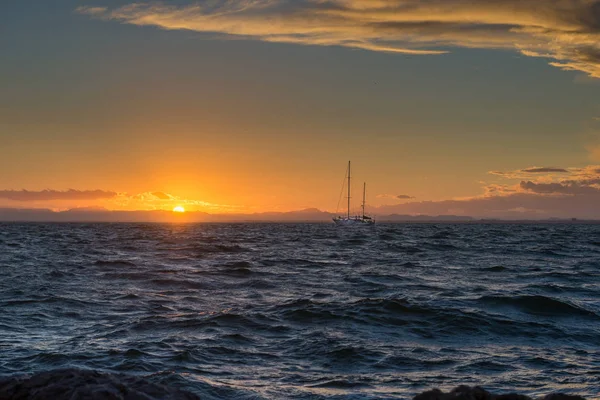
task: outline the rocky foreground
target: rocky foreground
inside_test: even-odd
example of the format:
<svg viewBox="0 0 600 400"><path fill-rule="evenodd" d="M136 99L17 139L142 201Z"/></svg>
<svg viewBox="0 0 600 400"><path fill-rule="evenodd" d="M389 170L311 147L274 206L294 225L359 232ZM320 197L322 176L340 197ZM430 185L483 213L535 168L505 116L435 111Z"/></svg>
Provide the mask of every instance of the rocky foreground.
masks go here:
<svg viewBox="0 0 600 400"><path fill-rule="evenodd" d="M448 393L445 393L437 389L436 389L422 393L414 397L413 400L533 400L531 397L514 393L510 394L497 395L490 393L479 387L460 386ZM582 397L562 394L550 394L538 400L586 400Z"/></svg>
<svg viewBox="0 0 600 400"><path fill-rule="evenodd" d="M81 400L85 399L100 400L198 400L201 398L194 394L151 382L144 378L131 376L106 374L93 371L72 369L67 369L40 373L34 375L5 378L0 378L0 400ZM515 394L494 395L478 387L461 386L446 394L436 389L415 396L413 400L534 400L527 396ZM540 400L586 400L582 397L559 394L552 394L544 397Z"/></svg>
<svg viewBox="0 0 600 400"><path fill-rule="evenodd" d="M107 374L87 370L67 369L39 373L34 375L5 378L0 378L0 400L88 400L159 400L200 400L197 395L151 382L144 378L132 376Z"/></svg>

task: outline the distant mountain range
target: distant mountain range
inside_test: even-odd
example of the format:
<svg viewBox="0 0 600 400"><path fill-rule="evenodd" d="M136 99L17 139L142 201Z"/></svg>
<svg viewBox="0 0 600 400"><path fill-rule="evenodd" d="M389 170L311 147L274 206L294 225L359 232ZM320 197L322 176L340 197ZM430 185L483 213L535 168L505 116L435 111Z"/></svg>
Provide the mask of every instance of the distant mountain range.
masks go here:
<svg viewBox="0 0 600 400"><path fill-rule="evenodd" d="M78 208L65 211L55 211L48 209L30 209L0 208L0 221L45 222L330 222L334 214L313 208L288 212L271 212L240 214L212 214L201 212L188 212L179 214L168 211L117 211L100 208ZM467 216L445 215L432 216L424 215L411 215L389 214L389 215L375 215L377 222L502 222L502 220L483 219ZM552 218L538 221L559 222L572 222L577 220Z"/></svg>

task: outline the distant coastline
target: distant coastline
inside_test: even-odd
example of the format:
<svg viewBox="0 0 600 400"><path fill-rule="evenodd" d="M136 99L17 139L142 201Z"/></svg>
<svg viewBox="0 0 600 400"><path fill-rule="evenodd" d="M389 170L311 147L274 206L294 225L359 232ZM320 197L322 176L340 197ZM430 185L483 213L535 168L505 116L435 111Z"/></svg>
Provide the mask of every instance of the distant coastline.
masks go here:
<svg viewBox="0 0 600 400"><path fill-rule="evenodd" d="M170 211L163 210L145 211L123 211L89 208L55 211L48 209L34 209L0 208L0 222L39 222L94 223L98 222L149 223L171 223L175 222L194 223L329 223L335 214L315 209L309 209L287 212L272 212L241 214L212 214L201 212L188 212L177 215ZM452 215L410 215L391 214L387 215L375 215L376 220L381 223L456 223L479 224L506 224L525 223L600 224L600 220L571 218L492 218Z"/></svg>

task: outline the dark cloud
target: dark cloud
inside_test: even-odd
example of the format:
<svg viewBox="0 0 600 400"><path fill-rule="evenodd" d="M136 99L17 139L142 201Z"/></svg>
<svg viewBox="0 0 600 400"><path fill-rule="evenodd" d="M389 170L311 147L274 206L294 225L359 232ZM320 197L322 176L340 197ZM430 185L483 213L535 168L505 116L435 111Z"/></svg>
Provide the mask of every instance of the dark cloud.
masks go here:
<svg viewBox="0 0 600 400"><path fill-rule="evenodd" d="M525 179L527 176L527 174L541 174L546 173L550 174L555 173L570 173L570 171L566 169L553 167L530 167L524 169L513 171L504 172L500 171L489 171L490 174L500 176L511 179Z"/></svg>
<svg viewBox="0 0 600 400"><path fill-rule="evenodd" d="M594 194L600 194L600 189L584 184L579 181L567 181L559 183L535 183L531 181L522 181L519 187L525 191L540 194L564 194L571 195Z"/></svg>
<svg viewBox="0 0 600 400"><path fill-rule="evenodd" d="M562 181L563 184L572 185L580 185L587 186L596 185L600 185L600 177L598 178L586 178L575 180L566 180Z"/></svg>
<svg viewBox="0 0 600 400"><path fill-rule="evenodd" d="M17 190L0 190L0 199L4 199L16 201L38 201L61 200L88 200L109 199L117 196L117 192L98 190L83 190L83 191L71 189L64 191L50 190L45 190L39 191Z"/></svg>
<svg viewBox="0 0 600 400"><path fill-rule="evenodd" d="M569 171L565 169L561 168L543 167L534 167L530 168L521 170L522 172L529 173L568 173Z"/></svg>
<svg viewBox="0 0 600 400"><path fill-rule="evenodd" d="M395 200L399 199L401 200L414 199L415 197L408 195L402 194L398 195L390 194L381 194L376 196L378 197L376 198L391 199Z"/></svg>
<svg viewBox="0 0 600 400"><path fill-rule="evenodd" d="M489 218L548 218L552 217L600 219L600 193L595 192L577 196L561 196L543 195L535 193L517 193L501 196L478 197L473 199L413 202L388 206L377 207L376 213L380 215L396 214L448 215L464 215Z"/></svg>

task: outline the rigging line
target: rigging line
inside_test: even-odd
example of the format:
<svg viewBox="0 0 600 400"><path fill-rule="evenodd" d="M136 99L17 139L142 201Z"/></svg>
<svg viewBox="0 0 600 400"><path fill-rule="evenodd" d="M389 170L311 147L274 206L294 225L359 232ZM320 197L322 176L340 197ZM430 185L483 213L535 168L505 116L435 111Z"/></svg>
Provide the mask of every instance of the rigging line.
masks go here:
<svg viewBox="0 0 600 400"><path fill-rule="evenodd" d="M339 197L338 202L336 209L336 214L340 213L339 212L339 207L342 197L344 190L348 172L348 167L346 167L346 172L343 181L342 186Z"/></svg>

